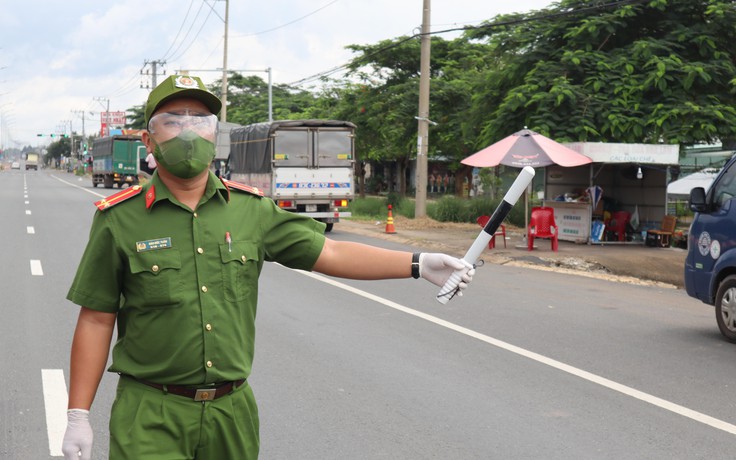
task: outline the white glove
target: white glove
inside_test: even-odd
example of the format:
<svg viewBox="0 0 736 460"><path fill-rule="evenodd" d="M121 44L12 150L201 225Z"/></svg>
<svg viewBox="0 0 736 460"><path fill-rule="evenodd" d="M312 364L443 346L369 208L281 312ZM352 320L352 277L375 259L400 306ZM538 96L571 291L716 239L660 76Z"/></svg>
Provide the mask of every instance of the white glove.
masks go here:
<svg viewBox="0 0 736 460"><path fill-rule="evenodd" d="M89 420L89 411L81 409L69 409L67 412L67 428L63 439L62 450L65 460L91 460L91 455L93 440L93 432Z"/></svg>
<svg viewBox="0 0 736 460"><path fill-rule="evenodd" d="M466 270L461 277L461 281L458 286L459 288L458 295L462 297L462 292L472 280L475 273L475 268L469 263L463 260L440 253L421 253L419 257L419 276L442 288L454 271L464 269Z"/></svg>

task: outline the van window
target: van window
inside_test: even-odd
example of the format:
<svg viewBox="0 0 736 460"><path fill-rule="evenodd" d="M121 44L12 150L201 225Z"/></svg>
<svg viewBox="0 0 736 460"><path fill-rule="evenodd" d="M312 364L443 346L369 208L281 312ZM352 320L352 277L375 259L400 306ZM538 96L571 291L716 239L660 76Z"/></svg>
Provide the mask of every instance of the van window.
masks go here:
<svg viewBox="0 0 736 460"><path fill-rule="evenodd" d="M736 196L736 168L733 162L723 174L722 174L717 183L714 184L711 193L711 202L713 211L718 211L730 200Z"/></svg>

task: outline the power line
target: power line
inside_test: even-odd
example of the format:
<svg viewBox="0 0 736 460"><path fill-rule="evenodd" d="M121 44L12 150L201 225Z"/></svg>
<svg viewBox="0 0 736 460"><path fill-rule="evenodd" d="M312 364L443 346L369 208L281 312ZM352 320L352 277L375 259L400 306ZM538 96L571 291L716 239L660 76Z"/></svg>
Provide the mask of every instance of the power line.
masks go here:
<svg viewBox="0 0 736 460"><path fill-rule="evenodd" d="M604 10L612 8L636 4L644 4L650 0L620 0L594 6L587 7L556 13L545 14L480 25L478 26L466 26L442 30L428 33L428 35L438 35L452 32L491 29L524 23L551 19L598 10ZM301 86L310 82L327 77L341 71L346 70L354 61L304 78L288 84L288 86ZM379 54L394 48L408 41L422 36L422 33L417 33L397 42L355 59L358 60L367 60Z"/></svg>
<svg viewBox="0 0 736 460"><path fill-rule="evenodd" d="M244 34L235 35L232 37L246 37L260 35L268 33L288 26L298 22L309 17L326 8L339 1L340 0L334 0L329 3L305 15L286 23L272 28L257 32Z"/></svg>
<svg viewBox="0 0 736 460"><path fill-rule="evenodd" d="M168 54L171 50L179 37L180 34L187 20L193 4L195 0L191 0L185 16L181 24L177 33L170 46L164 54L164 59L168 58Z"/></svg>

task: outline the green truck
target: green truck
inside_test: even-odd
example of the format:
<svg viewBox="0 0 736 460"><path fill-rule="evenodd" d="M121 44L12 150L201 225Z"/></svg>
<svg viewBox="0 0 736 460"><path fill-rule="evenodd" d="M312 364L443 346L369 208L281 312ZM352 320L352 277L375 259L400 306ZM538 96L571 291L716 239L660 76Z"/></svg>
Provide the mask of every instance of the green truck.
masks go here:
<svg viewBox="0 0 736 460"><path fill-rule="evenodd" d="M93 160L92 167L92 183L95 188L99 184L103 184L105 188L111 188L116 185L120 188L125 184L134 185L139 183L139 176L140 160L145 158L146 150L140 136L130 135L115 135L96 139L93 144L91 152Z"/></svg>

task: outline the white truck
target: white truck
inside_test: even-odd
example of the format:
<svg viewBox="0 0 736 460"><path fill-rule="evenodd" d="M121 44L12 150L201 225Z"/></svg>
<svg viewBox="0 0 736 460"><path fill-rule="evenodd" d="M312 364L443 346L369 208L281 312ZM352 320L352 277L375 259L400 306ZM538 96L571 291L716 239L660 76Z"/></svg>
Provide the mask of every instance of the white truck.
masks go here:
<svg viewBox="0 0 736 460"><path fill-rule="evenodd" d="M34 170L38 170L39 157L38 153L32 152L30 152L26 154L25 168L27 170L33 169Z"/></svg>
<svg viewBox="0 0 736 460"><path fill-rule="evenodd" d="M260 189L283 209L304 214L327 224L326 231L331 231L334 223L352 214L343 210L354 197L355 125L347 121L329 120L286 120L252 124L230 130L230 154L228 158L225 177Z"/></svg>

